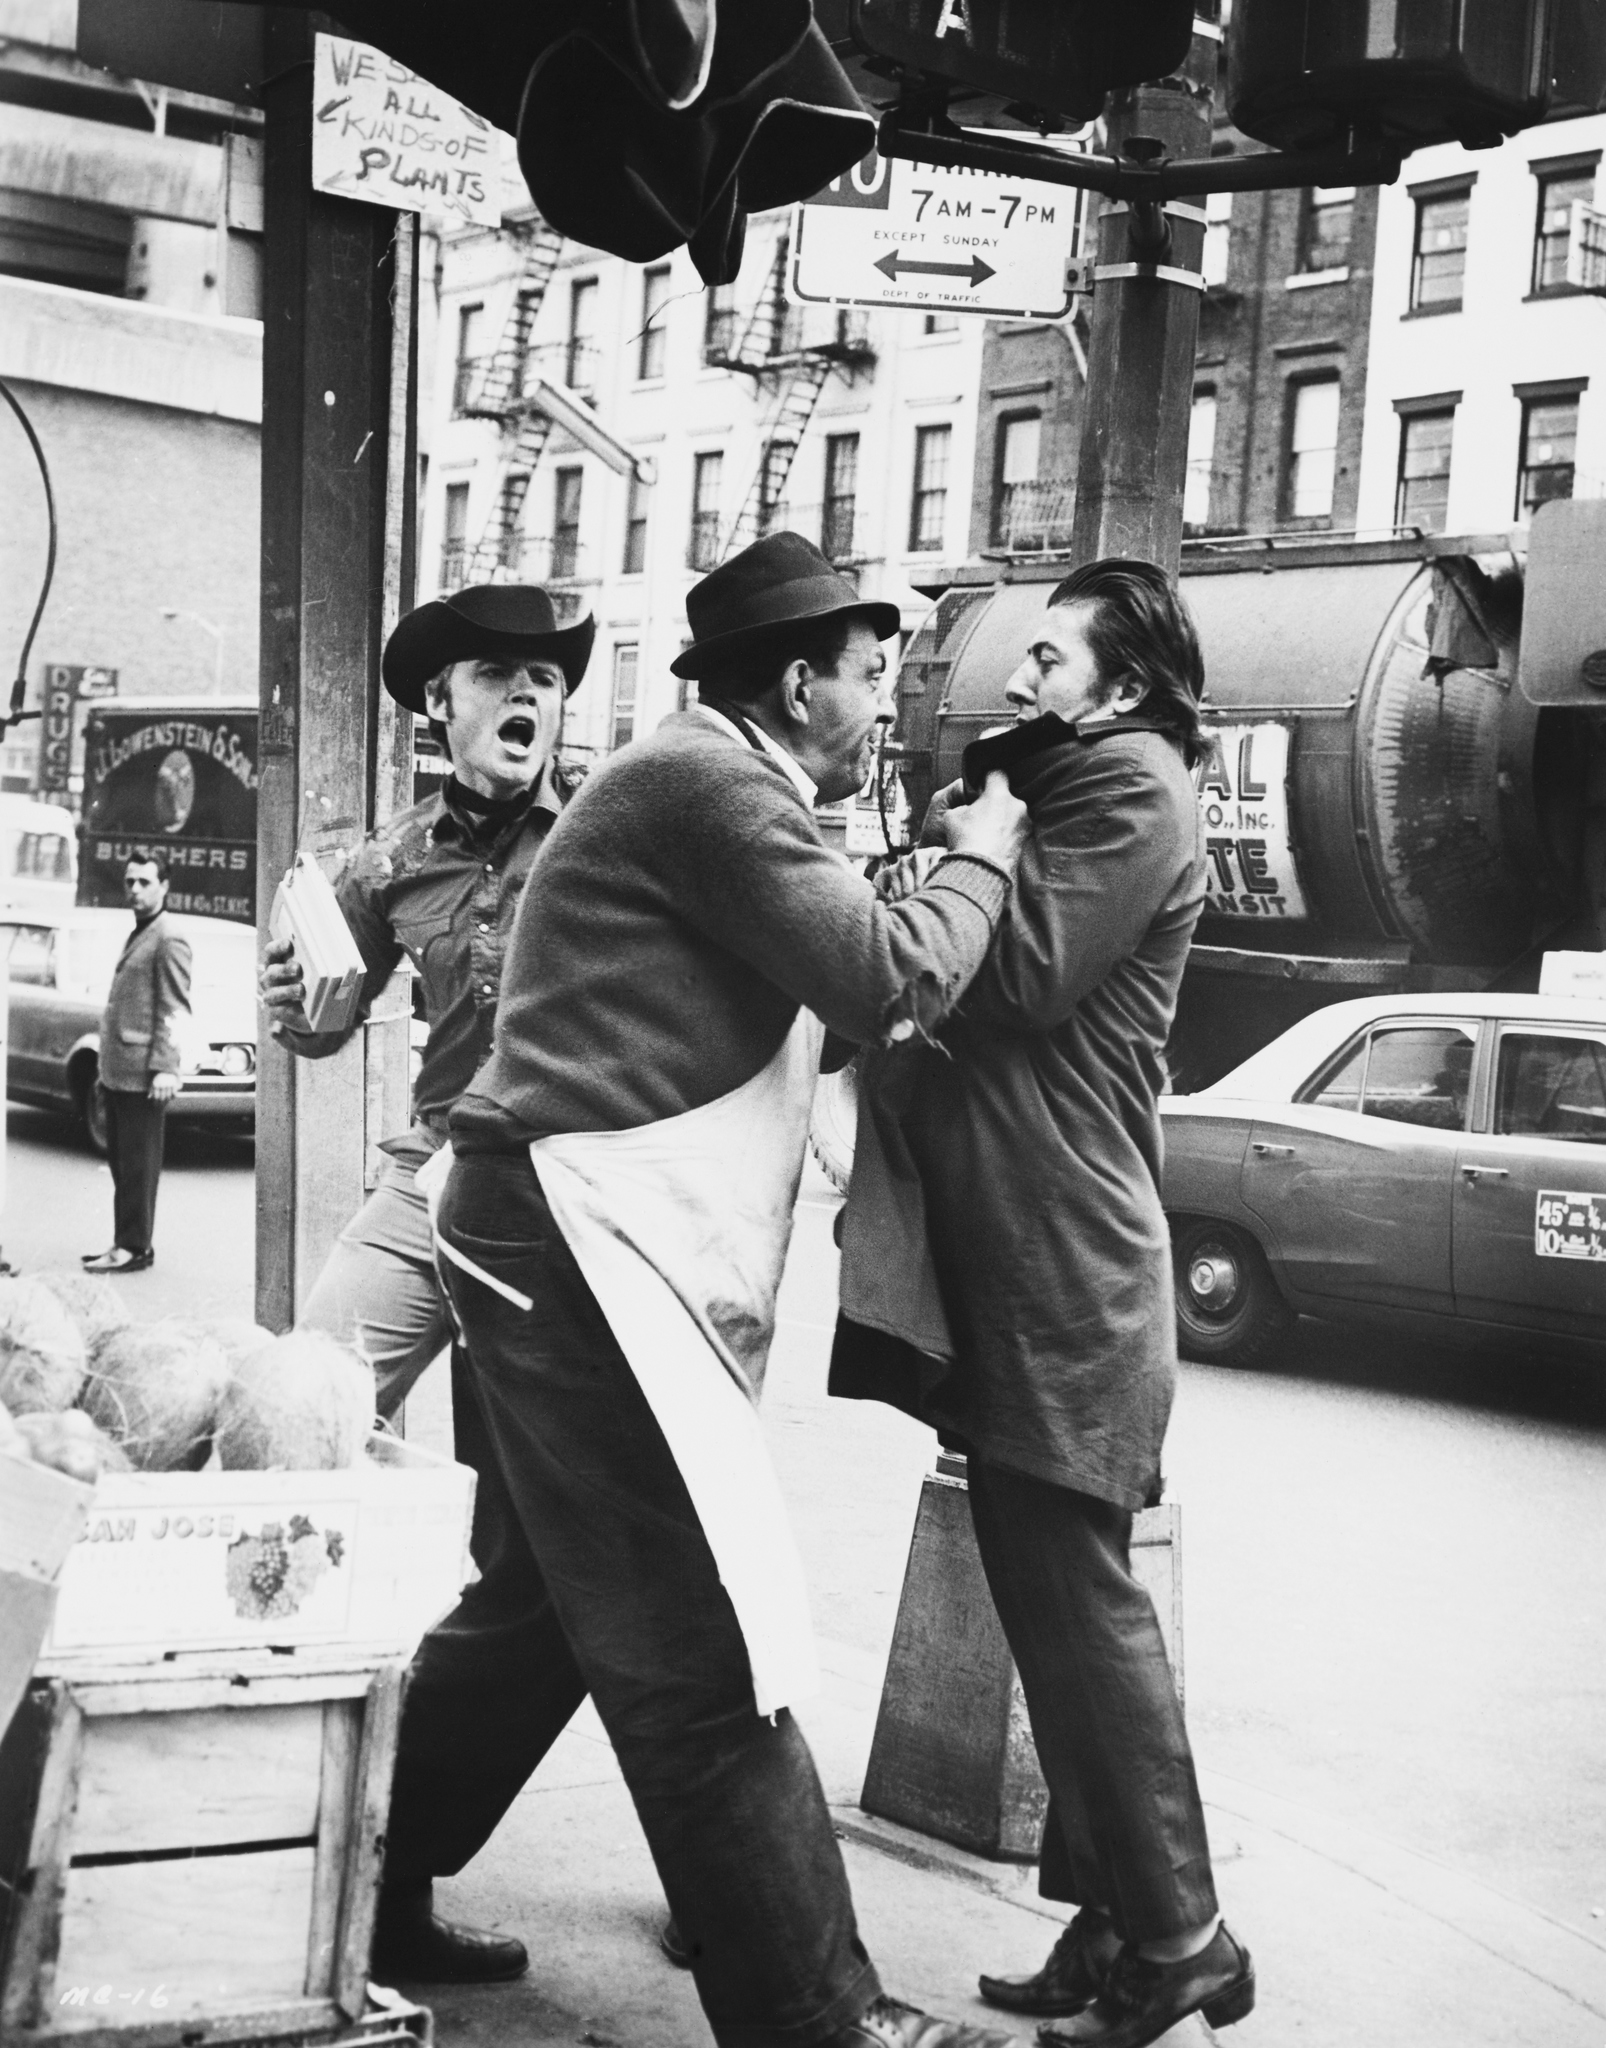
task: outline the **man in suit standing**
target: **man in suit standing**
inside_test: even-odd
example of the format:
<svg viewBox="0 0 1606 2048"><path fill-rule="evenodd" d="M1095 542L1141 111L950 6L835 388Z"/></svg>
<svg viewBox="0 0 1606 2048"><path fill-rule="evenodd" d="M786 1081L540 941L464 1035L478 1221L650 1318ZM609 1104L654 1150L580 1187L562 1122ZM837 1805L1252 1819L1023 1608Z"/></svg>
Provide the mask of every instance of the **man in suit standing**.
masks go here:
<svg viewBox="0 0 1606 2048"><path fill-rule="evenodd" d="M114 1184L115 1243L103 1253L83 1257L84 1269L92 1273L137 1272L153 1264L152 1236L157 1189L162 1165L167 1106L179 1088L180 1055L174 1028L180 1013L188 1015L192 957L188 941L173 928L165 912L168 880L165 857L158 850L128 859L123 888L136 922L116 965L101 1023L99 1084L104 1093L109 1160Z"/></svg>

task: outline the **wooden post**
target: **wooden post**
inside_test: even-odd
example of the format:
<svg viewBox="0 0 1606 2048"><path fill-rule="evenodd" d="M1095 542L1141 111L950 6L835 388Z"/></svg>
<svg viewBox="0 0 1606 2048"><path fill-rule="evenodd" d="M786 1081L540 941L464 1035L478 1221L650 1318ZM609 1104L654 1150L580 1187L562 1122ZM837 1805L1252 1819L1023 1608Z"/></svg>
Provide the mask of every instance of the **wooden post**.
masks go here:
<svg viewBox="0 0 1606 2048"><path fill-rule="evenodd" d="M417 231L386 210L312 191L312 50L317 18L274 8L267 18L262 475L260 925L265 926L276 884L301 843L331 867L375 819L395 808L402 721L380 722L379 660L386 620L411 604ZM332 1243L363 1199L373 1130L361 1034L328 1061L299 1061L263 1036L257 1079L257 1316L268 1328L287 1328Z"/></svg>

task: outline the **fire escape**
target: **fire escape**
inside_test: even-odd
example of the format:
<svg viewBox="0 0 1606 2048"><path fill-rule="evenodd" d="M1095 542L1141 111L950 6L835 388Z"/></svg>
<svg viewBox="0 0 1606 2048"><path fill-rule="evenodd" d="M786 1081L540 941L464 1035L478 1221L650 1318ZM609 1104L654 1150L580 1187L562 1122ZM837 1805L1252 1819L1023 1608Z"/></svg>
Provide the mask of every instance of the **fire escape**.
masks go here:
<svg viewBox="0 0 1606 2048"><path fill-rule="evenodd" d="M537 408L526 394L532 328L555 268L564 238L538 217L505 225L503 232L520 251L520 264L511 309L499 343L465 397L461 410L468 417L496 420L502 428L498 458L499 483L490 520L467 557L467 581L493 581L497 573L517 575L522 544L522 514L530 483L553 426L551 414Z"/></svg>
<svg viewBox="0 0 1606 2048"><path fill-rule="evenodd" d="M788 237L780 237L767 283L735 345L706 349L705 360L712 366L749 375L771 401L761 435L760 463L737 516L722 541L721 561L770 531L778 509L785 503L786 482L826 381L834 368L852 375L872 367L876 358L861 315L846 311L837 316L837 332L831 341L802 345L800 332L803 309L788 302L783 285L790 252Z"/></svg>

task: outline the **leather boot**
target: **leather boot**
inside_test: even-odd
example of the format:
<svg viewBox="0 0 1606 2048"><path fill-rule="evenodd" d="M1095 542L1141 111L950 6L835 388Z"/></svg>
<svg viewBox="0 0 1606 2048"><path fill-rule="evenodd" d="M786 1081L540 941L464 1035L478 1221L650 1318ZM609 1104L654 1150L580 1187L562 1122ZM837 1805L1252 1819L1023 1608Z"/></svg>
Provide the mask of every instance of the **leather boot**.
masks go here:
<svg viewBox="0 0 1606 2048"><path fill-rule="evenodd" d="M878 1997L857 2020L830 2037L824 2048L1023 2048L1017 2037L928 2014L884 1994Z"/></svg>
<svg viewBox="0 0 1606 2048"><path fill-rule="evenodd" d="M484 1983L509 1981L526 1973L529 1959L525 1945L516 1938L500 1936L447 1921L434 1913L431 1884L380 1893L371 1964L372 1975L380 1982L441 1983Z"/></svg>
<svg viewBox="0 0 1606 2048"><path fill-rule="evenodd" d="M1211 2028L1223 2028L1249 2015L1255 2004L1255 1975L1251 1957L1222 1924L1203 1952L1176 1963L1159 1963L1145 1958L1133 1947L1123 1945L1096 2000L1086 2011L1062 2025L1045 2024L1037 2030L1041 2048L1146 2048L1191 2013L1200 2012Z"/></svg>
<svg viewBox="0 0 1606 2048"><path fill-rule="evenodd" d="M1002 2009L1039 2018L1075 2016L1093 2003L1120 1948L1120 1941L1108 1916L1084 1908L1062 1931L1043 1967L1033 1975L1020 1977L980 1976L978 1989L983 2000Z"/></svg>

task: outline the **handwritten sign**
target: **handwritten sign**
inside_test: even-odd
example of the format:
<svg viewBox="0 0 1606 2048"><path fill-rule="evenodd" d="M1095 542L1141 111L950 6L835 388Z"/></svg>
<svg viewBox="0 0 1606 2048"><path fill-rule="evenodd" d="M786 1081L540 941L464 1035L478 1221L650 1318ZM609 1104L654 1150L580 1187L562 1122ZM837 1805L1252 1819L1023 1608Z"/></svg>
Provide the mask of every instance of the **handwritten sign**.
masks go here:
<svg viewBox="0 0 1606 2048"><path fill-rule="evenodd" d="M1535 1247L1536 1256L1606 1263L1606 1196L1590 1192L1541 1190L1536 1194Z"/></svg>
<svg viewBox="0 0 1606 2048"><path fill-rule="evenodd" d="M1287 785L1289 732L1276 722L1206 728L1206 753L1194 772L1206 834L1207 861L1205 915L1235 918L1300 919L1308 914L1290 846Z"/></svg>
<svg viewBox="0 0 1606 2048"><path fill-rule="evenodd" d="M403 65L366 43L321 33L316 38L314 73L313 186L321 191L394 209L447 215L460 222L496 227L502 212L502 136L497 129Z"/></svg>

